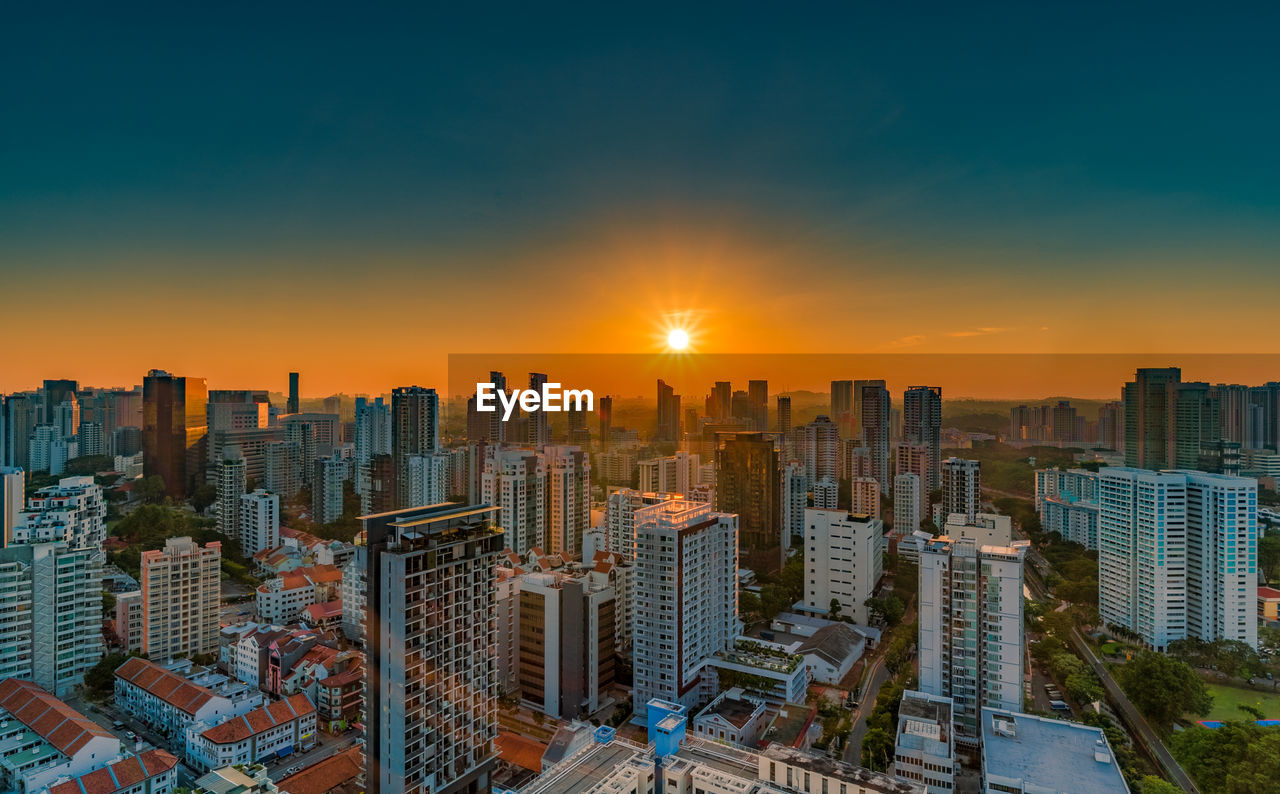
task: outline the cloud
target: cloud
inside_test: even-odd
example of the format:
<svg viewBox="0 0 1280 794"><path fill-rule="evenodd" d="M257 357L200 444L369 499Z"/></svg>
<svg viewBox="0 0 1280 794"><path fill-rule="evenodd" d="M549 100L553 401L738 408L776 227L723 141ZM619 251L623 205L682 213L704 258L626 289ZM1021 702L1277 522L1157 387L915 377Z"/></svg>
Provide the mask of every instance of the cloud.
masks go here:
<svg viewBox="0 0 1280 794"><path fill-rule="evenodd" d="M890 348L895 348L913 346L921 344L926 340L925 335L915 334L905 336L892 340L883 346Z"/></svg>
<svg viewBox="0 0 1280 794"><path fill-rule="evenodd" d="M995 334L1007 332L1014 329L1002 327L981 327L974 329L948 332L946 336L956 338L971 337Z"/></svg>

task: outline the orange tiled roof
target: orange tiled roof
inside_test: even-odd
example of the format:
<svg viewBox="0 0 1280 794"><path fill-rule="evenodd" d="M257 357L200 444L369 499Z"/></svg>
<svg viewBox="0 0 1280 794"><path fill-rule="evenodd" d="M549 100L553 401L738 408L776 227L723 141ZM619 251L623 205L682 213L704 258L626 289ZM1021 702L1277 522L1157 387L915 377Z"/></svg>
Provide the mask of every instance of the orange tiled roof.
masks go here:
<svg viewBox="0 0 1280 794"><path fill-rule="evenodd" d="M338 688L363 678L363 665L358 661L354 661L344 672L329 676L323 679L317 681L317 685L331 688Z"/></svg>
<svg viewBox="0 0 1280 794"><path fill-rule="evenodd" d="M188 714L194 715L216 695L210 690L192 683L181 676L145 659L133 657L116 669L115 676L130 682Z"/></svg>
<svg viewBox="0 0 1280 794"><path fill-rule="evenodd" d="M202 735L205 739L216 744L229 744L245 740L250 737L314 712L315 708L305 694L299 693L287 698L250 711L243 715L232 719L208 729Z"/></svg>
<svg viewBox="0 0 1280 794"><path fill-rule="evenodd" d="M306 609L309 618L317 621L342 616L342 603L340 600L332 601L309 605Z"/></svg>
<svg viewBox="0 0 1280 794"><path fill-rule="evenodd" d="M530 738L506 731L500 731L495 742L500 758L515 766L528 770L541 773L542 769L542 759L546 746Z"/></svg>
<svg viewBox="0 0 1280 794"><path fill-rule="evenodd" d="M279 781L277 787L286 794L324 794L354 780L363 770L363 759L358 747L354 747L323 760Z"/></svg>
<svg viewBox="0 0 1280 794"><path fill-rule="evenodd" d="M132 787L145 780L162 774L174 768L178 762L177 758L165 750L153 749L136 756L127 758L68 781L52 786L49 790L50 794L109 794Z"/></svg>
<svg viewBox="0 0 1280 794"><path fill-rule="evenodd" d="M95 737L115 738L111 734L57 698L31 682L10 678L0 681L0 705L15 719L40 736L64 755L70 758Z"/></svg>

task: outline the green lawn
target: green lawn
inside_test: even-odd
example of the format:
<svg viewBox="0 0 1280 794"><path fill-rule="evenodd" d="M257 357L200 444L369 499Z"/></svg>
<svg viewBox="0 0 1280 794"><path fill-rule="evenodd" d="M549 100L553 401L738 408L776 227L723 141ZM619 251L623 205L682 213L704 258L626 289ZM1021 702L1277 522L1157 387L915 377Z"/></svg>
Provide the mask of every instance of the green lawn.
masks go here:
<svg viewBox="0 0 1280 794"><path fill-rule="evenodd" d="M1239 704L1249 705L1259 709L1269 719L1280 719L1280 692L1266 692L1208 683L1205 685L1214 698L1214 703L1209 716L1202 719L1217 720L1248 720L1252 719L1248 714L1238 708Z"/></svg>

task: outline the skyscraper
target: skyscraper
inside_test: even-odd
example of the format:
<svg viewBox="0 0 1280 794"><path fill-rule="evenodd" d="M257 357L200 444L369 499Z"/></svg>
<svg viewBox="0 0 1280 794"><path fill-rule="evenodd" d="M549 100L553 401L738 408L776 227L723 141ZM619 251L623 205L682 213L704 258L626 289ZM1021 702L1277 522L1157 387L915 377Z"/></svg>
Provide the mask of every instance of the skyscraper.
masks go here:
<svg viewBox="0 0 1280 794"><path fill-rule="evenodd" d="M944 521L948 515L957 513L966 515L966 521L973 521L981 506L981 486L980 461L951 457L942 462L942 517Z"/></svg>
<svg viewBox="0 0 1280 794"><path fill-rule="evenodd" d="M828 416L817 416L814 421L804 426L805 440L805 462L806 473L812 483L827 477L839 479L840 475L838 454L839 448L839 433L836 425Z"/></svg>
<svg viewBox="0 0 1280 794"><path fill-rule="evenodd" d="M896 475L894 479L893 502L893 531L896 536L908 535L919 529L922 516L922 497L921 478L914 472L904 472Z"/></svg>
<svg viewBox="0 0 1280 794"><path fill-rule="evenodd" d="M1122 397L1125 427L1125 462L1127 466L1148 469L1170 468L1174 463L1175 442L1173 437L1175 394L1182 375L1179 368L1146 368L1137 370L1135 380L1125 385Z"/></svg>
<svg viewBox="0 0 1280 794"><path fill-rule="evenodd" d="M761 432L768 431L768 413L767 409L768 397L768 380L749 380L747 393L753 421L753 429Z"/></svg>
<svg viewBox="0 0 1280 794"><path fill-rule="evenodd" d="M830 509L807 509L804 514L805 534L804 552L806 573L803 599L809 611L829 616L832 601L838 602L840 615L851 619L860 624L868 624L867 601L873 594L883 573L884 537L883 523L877 518Z"/></svg>
<svg viewBox="0 0 1280 794"><path fill-rule="evenodd" d="M707 663L715 654L729 650L738 632L737 583L737 516L713 510L710 505L671 499L634 511L636 552L633 625L634 701L637 714L645 715L647 703L654 698L691 706L707 697L700 686Z"/></svg>
<svg viewBox="0 0 1280 794"><path fill-rule="evenodd" d="M506 423L503 419L503 415L501 411L496 410L488 414L489 422L489 431L487 439L468 439L473 441L484 440L493 443L501 443L506 441ZM490 371L489 375L490 381L494 385L495 393L508 391L504 373L497 371ZM512 419L518 414L518 408L513 414Z"/></svg>
<svg viewBox="0 0 1280 794"><path fill-rule="evenodd" d="M1223 437L1221 394L1218 388L1203 382L1190 383L1184 382L1178 384L1173 393L1172 419L1173 423L1173 464L1174 468L1193 469L1200 468L1199 462L1202 451L1211 445L1221 441Z"/></svg>
<svg viewBox="0 0 1280 794"><path fill-rule="evenodd" d="M873 477L851 477L850 481L851 497L850 512L856 515L864 515L879 519L881 514L881 492L879 482Z"/></svg>
<svg viewBox="0 0 1280 794"><path fill-rule="evenodd" d="M163 479L167 495L182 500L203 481L204 447L207 427L206 405L207 391L204 378L174 376L162 370L151 370L143 380L143 432L144 474L149 477L157 474Z"/></svg>
<svg viewBox="0 0 1280 794"><path fill-rule="evenodd" d="M1124 448L1124 429L1123 406L1118 400L1101 405L1098 411L1098 446L1116 451L1123 452Z"/></svg>
<svg viewBox="0 0 1280 794"><path fill-rule="evenodd" d="M776 402L777 424L777 431L782 434L786 434L791 430L792 424L791 396L778 396Z"/></svg>
<svg viewBox="0 0 1280 794"><path fill-rule="evenodd" d="M706 401L705 409L707 417L715 422L724 422L732 417L732 391L731 382L714 382L713 387Z"/></svg>
<svg viewBox="0 0 1280 794"><path fill-rule="evenodd" d="M263 489L257 489L251 493L243 494L240 498L239 536L241 549L244 556L249 557L263 550L277 548L280 544L279 528L280 524L279 496Z"/></svg>
<svg viewBox="0 0 1280 794"><path fill-rule="evenodd" d="M718 511L738 515L737 533L747 567L767 571L778 570L782 564L780 517L780 475L779 456L770 437L761 433L740 433L728 437L717 451L716 464L716 504Z"/></svg>
<svg viewBox="0 0 1280 794"><path fill-rule="evenodd" d="M1192 471L1154 472L1137 468L1105 467L1098 474L1099 613L1104 621L1135 632L1146 646L1163 651L1171 642L1189 637L1209 642L1221 639L1242 641L1256 648L1257 634L1256 596L1257 572L1256 480Z"/></svg>
<svg viewBox="0 0 1280 794"><path fill-rule="evenodd" d="M863 436L863 445L868 449L871 459L872 475L880 485L881 492L888 492L890 484L890 396L882 379L863 381L857 396L861 428Z"/></svg>
<svg viewBox="0 0 1280 794"><path fill-rule="evenodd" d="M227 447L235 446L245 461L246 475L256 482L262 480L264 473L266 444L282 439L281 429L271 424L271 408L266 390L210 390L207 395L206 412L207 441L206 446L206 473L208 482L215 483L218 466Z"/></svg>
<svg viewBox="0 0 1280 794"><path fill-rule="evenodd" d="M538 410L530 413L528 424L528 443L536 449L540 449L551 442L547 411ZM534 391L541 394L548 381L547 375L542 373L535 373L531 372L529 376L529 390Z"/></svg>
<svg viewBox="0 0 1280 794"><path fill-rule="evenodd" d="M851 438L854 434L854 418L855 404L854 384L852 380L833 380L830 385L830 396L829 415L838 427L842 437Z"/></svg>
<svg viewBox="0 0 1280 794"><path fill-rule="evenodd" d="M599 433L600 435L600 446L602 451L606 451L610 448L612 425L612 411L613 403L612 396L603 396L598 403Z"/></svg>
<svg viewBox="0 0 1280 794"><path fill-rule="evenodd" d="M395 388L392 393L391 407L392 415L392 454L395 468L397 500L401 507L409 507L409 457L415 455L431 455L439 450L439 409L437 393L432 389L415 386Z"/></svg>
<svg viewBox="0 0 1280 794"><path fill-rule="evenodd" d="M941 440L942 408L941 387L913 386L904 392L904 415L903 434L905 443L924 446L929 454L925 480L921 484L924 494L941 486Z"/></svg>
<svg viewBox="0 0 1280 794"><path fill-rule="evenodd" d="M167 539L163 550L142 551L140 564L143 607L143 653L156 662L179 657L218 652L221 543L211 542L202 547L189 537Z"/></svg>
<svg viewBox="0 0 1280 794"><path fill-rule="evenodd" d="M429 791L441 794L488 791L496 756L498 679L496 669L495 565L504 540L491 518L499 508L448 504L427 508L411 508L363 517L365 545L357 548L357 560L363 563L366 600L365 639L365 790L370 794L397 794Z"/></svg>
<svg viewBox="0 0 1280 794"><path fill-rule="evenodd" d="M221 456L216 465L216 502L218 531L226 537L240 540L240 499L246 492L246 461L237 446L229 446L224 448Z"/></svg>
<svg viewBox="0 0 1280 794"><path fill-rule="evenodd" d="M675 394L673 388L667 384L660 378L657 382L657 417L655 439L659 441L675 441L679 440L680 418L680 395Z"/></svg>
<svg viewBox="0 0 1280 794"><path fill-rule="evenodd" d="M523 449L496 450L493 455L484 461L481 479L481 498L484 503L500 508L493 518L504 531L506 542L511 549L521 555L535 547L545 548L546 506L546 480L545 459L531 450Z"/></svg>
<svg viewBox="0 0 1280 794"><path fill-rule="evenodd" d="M804 513L808 506L809 481L803 465L797 461L790 461L783 470L781 491L782 525L782 540L784 549L789 548L793 538L801 538L804 534Z"/></svg>
<svg viewBox="0 0 1280 794"><path fill-rule="evenodd" d="M590 484L590 466L588 456L581 448L572 446L549 446L544 448L546 479L546 506L548 514L545 526L546 538L551 553L566 553L580 560L583 550L583 534L591 525Z"/></svg>
<svg viewBox="0 0 1280 794"><path fill-rule="evenodd" d="M951 697L955 705L956 734L975 747L979 733L979 715L982 707L1016 710L1023 707L1023 566L1029 543L1021 540L1009 546L979 546L973 541L938 538L924 544L920 554L919 597L919 690L928 694Z"/></svg>
<svg viewBox="0 0 1280 794"><path fill-rule="evenodd" d="M294 414L300 411L299 402L299 372L290 372L288 376L289 386L289 392L286 404L286 414Z"/></svg>
<svg viewBox="0 0 1280 794"><path fill-rule="evenodd" d="M364 397L356 397L355 402L354 475L356 492L361 495L363 512L371 512L367 495L371 486L371 462L376 455L390 455L392 451L392 423L390 406L380 397L370 401ZM484 427L488 427L486 416Z"/></svg>

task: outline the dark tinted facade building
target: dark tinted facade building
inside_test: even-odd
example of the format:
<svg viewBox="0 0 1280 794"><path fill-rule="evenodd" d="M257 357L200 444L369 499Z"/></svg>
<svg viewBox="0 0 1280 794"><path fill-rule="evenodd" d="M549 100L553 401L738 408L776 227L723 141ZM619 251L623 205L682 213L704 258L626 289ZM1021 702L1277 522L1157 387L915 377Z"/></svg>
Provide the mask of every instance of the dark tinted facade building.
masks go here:
<svg viewBox="0 0 1280 794"><path fill-rule="evenodd" d="M776 571L782 566L779 455L770 436L762 433L739 433L727 438L716 452L717 483L716 488L717 511L725 513L733 513L739 515L739 546L746 566L755 570Z"/></svg>
<svg viewBox="0 0 1280 794"><path fill-rule="evenodd" d="M203 481L204 445L206 438L206 410L207 390L204 378L177 377L161 370L151 370L144 379L143 390L144 425L143 432L144 472L146 476L159 475L164 481L167 495L177 499L185 498Z"/></svg>

